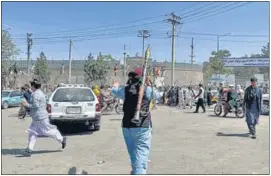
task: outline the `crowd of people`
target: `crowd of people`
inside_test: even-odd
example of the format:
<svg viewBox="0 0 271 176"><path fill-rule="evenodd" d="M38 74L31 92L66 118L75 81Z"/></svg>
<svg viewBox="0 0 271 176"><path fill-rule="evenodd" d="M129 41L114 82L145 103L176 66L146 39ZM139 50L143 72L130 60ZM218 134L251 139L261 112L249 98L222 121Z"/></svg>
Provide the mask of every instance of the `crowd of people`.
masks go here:
<svg viewBox="0 0 271 176"><path fill-rule="evenodd" d="M154 86L152 86L151 80L147 78L143 98L141 104L138 104L138 99L140 92L142 73L141 69L137 69L130 73L126 86L120 86L119 82L114 82L112 86L92 86L93 91L100 101L101 98L105 99L111 96L115 96L123 100L124 100L123 110L122 129L124 139L130 158L132 170L130 174L146 174L149 155L151 146L152 130L152 124L150 106L154 96ZM23 95L25 99L22 103L23 107L28 109L29 113L32 118L32 122L28 130L29 135L28 142L28 146L26 152L26 156L31 156L37 137L42 136L49 136L55 139L65 148L66 144L66 138L61 135L56 126L50 124L48 114L46 110L46 101L45 96L41 88L41 83L36 79L30 82L30 86L26 84L20 89L24 92ZM244 90L239 86L230 85L226 88L221 83L217 89L218 95L217 93L218 98L225 97L230 108L231 109L235 108L235 102L238 98L242 100L245 111L246 120L251 138L256 139L256 124L258 123L261 110L262 90L257 85L257 78L251 78L251 85ZM211 87L205 87L205 89L201 83L197 86L192 86L182 87L178 86L166 87L163 93L161 100L162 104L173 106L178 106L184 108L188 107L192 109L196 99L196 110L193 112L198 114L200 106L205 113L206 111L205 105L211 106L213 96ZM140 123L134 123L131 121L134 117L138 109L138 105L141 106L140 110L144 109L144 113L140 111Z"/></svg>

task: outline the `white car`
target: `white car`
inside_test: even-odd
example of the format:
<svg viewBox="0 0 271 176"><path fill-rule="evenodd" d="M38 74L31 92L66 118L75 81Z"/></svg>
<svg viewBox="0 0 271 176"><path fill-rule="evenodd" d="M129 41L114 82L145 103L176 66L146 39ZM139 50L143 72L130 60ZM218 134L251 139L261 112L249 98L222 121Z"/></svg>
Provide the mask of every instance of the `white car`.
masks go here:
<svg viewBox="0 0 271 176"><path fill-rule="evenodd" d="M269 98L269 94L263 94L262 97L262 108L261 106L262 112L261 111L262 115L269 115L269 104L270 106Z"/></svg>
<svg viewBox="0 0 271 176"><path fill-rule="evenodd" d="M51 123L57 125L57 122L74 122L79 123L81 122L95 130L98 131L100 128L101 111L99 102L92 89L84 85L72 84L63 84L54 91L48 100L47 109Z"/></svg>

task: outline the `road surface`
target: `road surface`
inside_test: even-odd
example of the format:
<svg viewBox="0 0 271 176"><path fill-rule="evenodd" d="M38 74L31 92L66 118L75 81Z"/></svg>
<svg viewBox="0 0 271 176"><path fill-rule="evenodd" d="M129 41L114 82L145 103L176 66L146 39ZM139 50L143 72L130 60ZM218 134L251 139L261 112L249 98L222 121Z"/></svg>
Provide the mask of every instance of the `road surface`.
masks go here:
<svg viewBox="0 0 271 176"><path fill-rule="evenodd" d="M148 173L151 174L269 174L269 117L265 116L261 116L260 123L257 127L257 132L258 138L254 140L245 136L248 131L244 119L228 118L224 118L212 116L212 110L205 114L194 114L189 110L179 110L176 108L162 107L152 112L153 122L153 138ZM129 174L131 170L127 151L124 143L120 126L121 122L121 115L106 115L102 117L102 126L100 131L92 133L91 132L66 134L68 138L67 142L67 146L62 152L61 145L52 139L48 138L42 138L37 140L34 153L31 158L21 157L21 150L27 147L27 134L25 131L31 122L30 118L23 120L19 120L16 116L19 108L11 108L6 110L2 110L2 174ZM217 131L227 135L221 136L216 136Z"/></svg>

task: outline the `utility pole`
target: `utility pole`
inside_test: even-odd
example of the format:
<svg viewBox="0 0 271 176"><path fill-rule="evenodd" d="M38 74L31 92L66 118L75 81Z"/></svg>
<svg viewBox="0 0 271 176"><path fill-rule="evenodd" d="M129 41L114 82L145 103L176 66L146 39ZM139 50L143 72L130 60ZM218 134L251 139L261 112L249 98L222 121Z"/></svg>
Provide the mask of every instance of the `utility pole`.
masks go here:
<svg viewBox="0 0 271 176"><path fill-rule="evenodd" d="M172 24L172 35L171 33L172 41L172 65L171 70L172 68L171 73L171 85L174 86L175 76L174 72L175 66L175 45L176 29L176 25L182 24L180 22L180 17L175 15L174 13L171 13L169 19L166 19L166 22L168 22Z"/></svg>
<svg viewBox="0 0 271 176"><path fill-rule="evenodd" d="M217 39L217 53L218 53L220 49L219 46L219 39L220 41L219 37L220 37L218 34Z"/></svg>
<svg viewBox="0 0 271 176"><path fill-rule="evenodd" d="M71 68L72 62L71 53L72 41L70 38L69 45L69 84L71 84Z"/></svg>
<svg viewBox="0 0 271 176"><path fill-rule="evenodd" d="M124 57L123 60L124 58L124 63L123 76L127 75L126 74L126 45L124 45L124 54L123 52Z"/></svg>
<svg viewBox="0 0 271 176"><path fill-rule="evenodd" d="M142 37L142 43L143 41L142 46L142 66L144 62L144 53L145 53L144 49L145 43L145 39L150 37L149 31L147 30L140 30L137 36L140 37Z"/></svg>
<svg viewBox="0 0 271 176"><path fill-rule="evenodd" d="M191 56L190 54L191 60L190 59L191 65L191 70L193 67L194 59L195 55L194 54L194 50L193 39L192 37L191 51Z"/></svg>
<svg viewBox="0 0 271 176"><path fill-rule="evenodd" d="M30 56L31 52L30 52L32 45L32 40L31 35L32 37L32 33L27 33L27 72L29 76L30 74Z"/></svg>
<svg viewBox="0 0 271 176"><path fill-rule="evenodd" d="M217 38L217 52L221 51L220 50L220 36L227 36L231 34L232 33L227 33L223 35L218 35Z"/></svg>

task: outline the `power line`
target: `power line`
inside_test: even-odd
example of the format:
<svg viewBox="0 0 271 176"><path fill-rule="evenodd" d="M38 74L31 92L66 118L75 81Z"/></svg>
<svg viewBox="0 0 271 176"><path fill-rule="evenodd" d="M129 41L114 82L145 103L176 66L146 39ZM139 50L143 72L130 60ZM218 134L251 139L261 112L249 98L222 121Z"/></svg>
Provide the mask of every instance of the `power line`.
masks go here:
<svg viewBox="0 0 271 176"><path fill-rule="evenodd" d="M178 34L180 34L196 35L209 36L216 36L220 34L208 33L204 33L190 32L182 32ZM241 35L243 34L239 35L235 35L231 34L226 37L253 37L258 38L256 37L260 38L263 37L268 37L268 35Z"/></svg>
<svg viewBox="0 0 271 176"><path fill-rule="evenodd" d="M200 17L204 15L207 15L212 13L217 12L222 9L226 9L225 8L233 6L241 2L234 2L236 3L232 3L227 5L228 4L224 4L220 5L222 4L215 5L215 8L213 7L212 6L210 11L201 12L192 14L189 16L187 16L185 20L192 20L194 18ZM185 18L184 16L183 18Z"/></svg>
<svg viewBox="0 0 271 176"><path fill-rule="evenodd" d="M265 41L245 41L241 40L243 41L235 40L219 40L225 42L240 43L267 43L268 41L269 40ZM216 39L204 38L195 38L193 39L200 40L213 41L217 41ZM157 36L153 36L153 39L167 39L170 37ZM178 36L178 38L189 39L191 40L191 37Z"/></svg>
<svg viewBox="0 0 271 176"><path fill-rule="evenodd" d="M223 13L227 12L232 10L246 5L252 2L248 2L243 4L242 4L238 6L232 7L234 8L227 9L223 11L208 15L203 17L188 21L184 22L185 23L189 23L197 21L208 18L209 17L210 17Z"/></svg>
<svg viewBox="0 0 271 176"><path fill-rule="evenodd" d="M198 3L195 3L187 7L185 7L180 10L181 12L191 8L192 7L196 6L200 4L200 2L196 2Z"/></svg>
<svg viewBox="0 0 271 176"><path fill-rule="evenodd" d="M195 9L186 14L185 13L182 17L182 19L184 19L188 17L196 15L205 11L205 10L212 9L213 9L218 6L221 6L221 4L218 4L214 2L211 3L197 9Z"/></svg>
<svg viewBox="0 0 271 176"><path fill-rule="evenodd" d="M43 37L38 37L34 38L37 40L48 39L57 38L55 39L60 38L60 39L63 38L77 38L89 36L93 35L93 32L97 31L98 32L104 34L104 32L118 31L119 32L121 30L128 31L132 31L130 30L136 27L145 26L146 26L150 25L150 28L152 24L160 24L158 23L164 24L162 23L163 21L161 20L157 20L159 21L148 22L150 23L138 24L124 27L120 27L111 29L103 29L99 30L99 29L91 31L88 32L92 34L84 35L73 35L75 36L67 35L59 36ZM25 39L23 38L13 38L16 39ZM156 26L152 26L154 27L158 27Z"/></svg>
<svg viewBox="0 0 271 176"><path fill-rule="evenodd" d="M50 32L36 33L36 35L48 35L57 34L61 33L60 34L73 32L80 31L85 31L89 30L94 29L106 28L114 26L120 26L124 24L126 24L138 22L147 20L154 19L161 17L165 17L166 15L164 14L162 15L161 15L149 17L144 18L136 20L123 22L122 23L118 23L105 25L93 27L88 28L74 29L70 30L66 30L55 32Z"/></svg>

